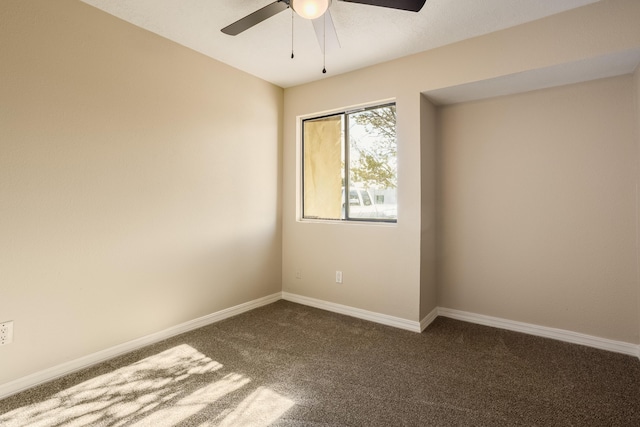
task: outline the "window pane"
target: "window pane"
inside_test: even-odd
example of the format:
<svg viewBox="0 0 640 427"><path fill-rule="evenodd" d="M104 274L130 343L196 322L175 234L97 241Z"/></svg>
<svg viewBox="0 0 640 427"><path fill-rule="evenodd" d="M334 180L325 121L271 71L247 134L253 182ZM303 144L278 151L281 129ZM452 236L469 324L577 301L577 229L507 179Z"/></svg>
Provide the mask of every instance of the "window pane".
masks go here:
<svg viewBox="0 0 640 427"><path fill-rule="evenodd" d="M342 203L343 162L342 157L342 115L313 120L307 120L303 122L303 149L304 153L303 176L304 195L303 206L303 218L341 219Z"/></svg>
<svg viewBox="0 0 640 427"><path fill-rule="evenodd" d="M396 130L396 112L395 105L381 107L348 114L349 177L349 189L358 193L361 206L349 209L348 218L379 219L393 220L397 219L397 153Z"/></svg>
<svg viewBox="0 0 640 427"><path fill-rule="evenodd" d="M302 122L303 130L303 218L312 219L388 221L396 223L397 217L396 189L397 185L396 112L394 103L349 113L340 113L316 119L307 119Z"/></svg>

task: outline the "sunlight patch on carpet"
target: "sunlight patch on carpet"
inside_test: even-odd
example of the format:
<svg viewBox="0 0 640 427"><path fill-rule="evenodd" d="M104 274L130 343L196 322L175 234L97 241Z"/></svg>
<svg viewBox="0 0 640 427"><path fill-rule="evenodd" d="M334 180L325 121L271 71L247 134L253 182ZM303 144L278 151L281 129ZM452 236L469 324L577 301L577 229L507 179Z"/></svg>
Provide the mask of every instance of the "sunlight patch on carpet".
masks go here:
<svg viewBox="0 0 640 427"><path fill-rule="evenodd" d="M255 391L242 402L216 426L223 427L232 427L248 426L255 427L266 427L279 418L289 409L294 405L293 401L265 387L260 387ZM204 426L213 425L217 424L204 424Z"/></svg>
<svg viewBox="0 0 640 427"><path fill-rule="evenodd" d="M32 426L38 427L107 425L112 426L132 425L137 426L173 426L199 414L209 406L249 385L252 379L237 373L221 373L224 366L187 345L183 344L61 391L46 400L16 409L0 416L0 423L3 427ZM203 426L216 425L269 425L293 405L292 401L265 387L259 387L239 403L218 411L213 420L200 420ZM208 384L193 391L194 381Z"/></svg>

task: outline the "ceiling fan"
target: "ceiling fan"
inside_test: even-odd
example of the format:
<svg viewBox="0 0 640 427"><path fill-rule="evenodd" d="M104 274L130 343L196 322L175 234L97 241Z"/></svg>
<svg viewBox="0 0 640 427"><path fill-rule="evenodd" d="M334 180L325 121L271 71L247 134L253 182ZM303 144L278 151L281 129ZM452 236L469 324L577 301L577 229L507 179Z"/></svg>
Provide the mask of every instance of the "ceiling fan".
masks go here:
<svg viewBox="0 0 640 427"><path fill-rule="evenodd" d="M291 7L300 16L307 19L316 19L323 15L328 9L332 0L278 0L246 16L224 28L221 31L226 34L234 36L279 13ZM403 10L415 12L419 12L427 0L340 0L345 2L356 3Z"/></svg>
<svg viewBox="0 0 640 427"><path fill-rule="evenodd" d="M339 45L337 37L329 9L332 0L276 0L276 1L248 15L225 27L221 31L226 34L234 36L291 7L294 12L303 18L312 20L321 49L323 53L328 45ZM402 10L414 12L419 12L427 0L339 0L341 1Z"/></svg>

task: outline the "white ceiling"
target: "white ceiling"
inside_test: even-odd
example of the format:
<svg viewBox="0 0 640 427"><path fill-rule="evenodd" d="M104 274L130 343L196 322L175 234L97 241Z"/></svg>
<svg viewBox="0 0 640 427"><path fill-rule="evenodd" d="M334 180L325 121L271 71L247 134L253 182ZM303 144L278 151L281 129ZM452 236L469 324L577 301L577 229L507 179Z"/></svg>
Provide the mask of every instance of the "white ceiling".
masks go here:
<svg viewBox="0 0 640 427"><path fill-rule="evenodd" d="M225 35L219 29L274 1L264 0L82 0L118 17L234 67L285 88L332 76L528 22L598 1L591 0L428 0L420 12L416 13L339 1L334 0L330 8L341 45L338 49L327 49L326 62L327 75L322 73L323 57L311 23L297 16L294 20L294 40L295 58L291 59L292 16L290 10L282 12L236 36Z"/></svg>

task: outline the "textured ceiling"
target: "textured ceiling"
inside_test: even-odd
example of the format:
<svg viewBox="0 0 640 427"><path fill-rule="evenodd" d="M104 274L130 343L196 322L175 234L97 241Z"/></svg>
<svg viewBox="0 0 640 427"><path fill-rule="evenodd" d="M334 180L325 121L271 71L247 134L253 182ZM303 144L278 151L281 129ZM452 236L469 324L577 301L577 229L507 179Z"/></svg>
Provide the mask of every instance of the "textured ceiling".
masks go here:
<svg viewBox="0 0 640 427"><path fill-rule="evenodd" d="M323 56L311 23L297 16L293 19L295 59L291 59L292 35L292 13L287 10L236 36L224 35L220 29L273 1L264 0L82 0L124 20L282 87L289 87L361 68L528 22L598 1L589 0L428 0L420 12L416 13L344 2L334 0L330 9L341 47L327 50L326 61L327 74L322 74Z"/></svg>

